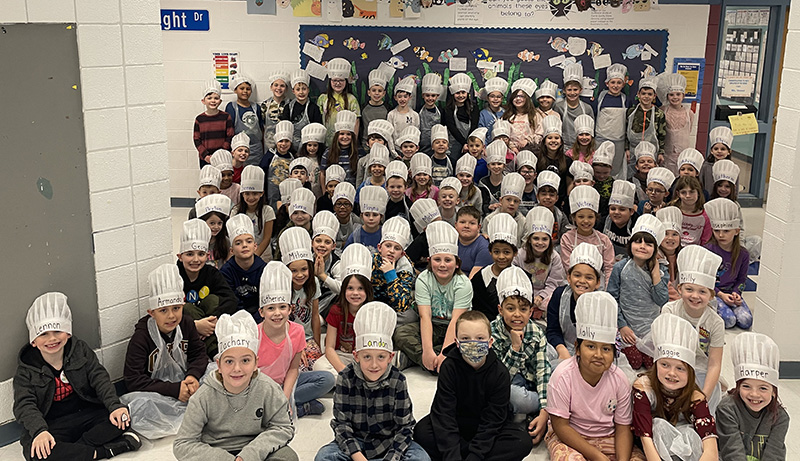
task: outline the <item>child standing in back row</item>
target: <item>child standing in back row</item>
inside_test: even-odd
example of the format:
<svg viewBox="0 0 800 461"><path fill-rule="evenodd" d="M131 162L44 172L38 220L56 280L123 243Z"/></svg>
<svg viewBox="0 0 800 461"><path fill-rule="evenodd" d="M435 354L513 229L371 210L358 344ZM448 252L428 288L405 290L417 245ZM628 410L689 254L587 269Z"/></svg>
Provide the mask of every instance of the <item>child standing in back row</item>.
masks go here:
<svg viewBox="0 0 800 461"><path fill-rule="evenodd" d="M412 126L419 128L419 116L410 106L411 102L410 99L416 88L415 80L413 76L408 76L399 82L394 89L394 98L397 106L387 114L387 120L393 125L395 135L399 136L407 127Z"/></svg>
<svg viewBox="0 0 800 461"><path fill-rule="evenodd" d="M674 174L678 174L677 158L683 150L691 146L690 139L694 116L691 110L683 105L686 87L686 78L682 75L677 73L661 74L658 84L659 89L666 95L666 101L661 100L663 104L661 108L665 116L666 126L666 132L664 150L664 160L663 165Z"/></svg>
<svg viewBox="0 0 800 461"><path fill-rule="evenodd" d="M204 95L201 101L206 108L204 112L197 116L194 123L193 134L194 143L199 155L200 168L209 164L211 155L218 149L231 149L231 140L234 135L234 127L233 122L229 114L219 110L222 91L218 80L211 80L204 89Z"/></svg>
<svg viewBox="0 0 800 461"><path fill-rule="evenodd" d="M441 75L434 73L428 73L422 77L421 90L423 101L423 106L419 109L420 125L419 124L420 134L419 151L431 155L430 133L431 127L438 124L442 124L442 115L437 102L443 89Z"/></svg>
<svg viewBox="0 0 800 461"><path fill-rule="evenodd" d="M232 78L230 85L237 97L237 99L228 103L226 107L226 111L230 116L233 121L234 129L237 134L243 132L247 135L250 141L250 155L247 161L247 165L258 165L265 153L263 145L263 136L264 122L260 108L257 104L250 102L250 98L253 91L252 86L254 81L247 76L240 73Z"/></svg>

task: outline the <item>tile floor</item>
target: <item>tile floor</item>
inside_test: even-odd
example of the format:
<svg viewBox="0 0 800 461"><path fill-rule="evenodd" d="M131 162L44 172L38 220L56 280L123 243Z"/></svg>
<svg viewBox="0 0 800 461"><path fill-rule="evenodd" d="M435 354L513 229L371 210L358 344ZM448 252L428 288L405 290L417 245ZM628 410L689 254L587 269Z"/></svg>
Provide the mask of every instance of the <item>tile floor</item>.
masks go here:
<svg viewBox="0 0 800 461"><path fill-rule="evenodd" d="M306 417L298 420L296 434L290 445L298 454L302 461L311 461L319 448L334 439L330 426L332 397L321 399L327 408L323 415ZM419 420L428 413L435 390L436 379L426 372L414 367L405 371L408 380L409 390L414 406L414 417ZM147 441L139 452L122 455L117 459L162 460L174 460L172 453L172 437L154 442ZM793 417L795 410L800 416L800 380L781 380L780 398ZM743 210L749 234L760 234L763 227L764 213L762 209L745 209ZM800 459L800 429L794 423L790 428L786 438L788 452L787 459ZM0 448L0 459L11 461L23 459L19 442ZM177 208L173 210L173 229L176 248L182 223L189 209ZM722 374L722 380L729 384L733 384L733 369L727 349L724 355ZM539 444L525 460L528 461L549 459L545 444ZM734 328L726 333L729 343L733 336L742 331ZM753 292L747 292L744 298L752 303L755 296Z"/></svg>

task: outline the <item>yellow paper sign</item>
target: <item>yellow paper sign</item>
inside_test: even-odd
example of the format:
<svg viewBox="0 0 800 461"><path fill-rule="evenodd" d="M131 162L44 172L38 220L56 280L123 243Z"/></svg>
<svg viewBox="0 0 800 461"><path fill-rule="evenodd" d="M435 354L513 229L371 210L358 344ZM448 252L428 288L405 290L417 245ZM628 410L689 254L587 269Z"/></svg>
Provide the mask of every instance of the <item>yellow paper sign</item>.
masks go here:
<svg viewBox="0 0 800 461"><path fill-rule="evenodd" d="M759 133L758 124L754 113L747 113L749 114L735 115L731 115L728 117L730 122L732 133L735 136Z"/></svg>

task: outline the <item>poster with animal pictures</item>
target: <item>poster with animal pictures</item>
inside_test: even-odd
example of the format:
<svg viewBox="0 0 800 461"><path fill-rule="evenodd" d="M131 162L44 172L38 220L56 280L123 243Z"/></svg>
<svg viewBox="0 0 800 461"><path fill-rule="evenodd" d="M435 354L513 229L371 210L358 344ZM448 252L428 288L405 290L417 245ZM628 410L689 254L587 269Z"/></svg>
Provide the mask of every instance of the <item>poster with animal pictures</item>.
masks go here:
<svg viewBox="0 0 800 461"><path fill-rule="evenodd" d="M473 80L473 89L477 92L488 78L499 75L510 82L523 77L533 78L539 85L548 78L562 88L564 66L578 62L583 65L585 94L590 98L595 97L605 88L605 69L612 63L622 63L628 67L626 92L635 94L639 80L644 77L652 77L664 71L667 51L668 30L522 29L346 26L326 25L301 25L299 33L301 51L307 42L325 49L320 65L335 57L342 57L351 62L352 89L361 104L368 102L366 78L370 71L381 66L394 72L387 89L390 95L394 84L405 76L414 75L418 84L425 73L436 72L443 76L444 82L466 63L466 72ZM313 79L317 92L324 91L325 82ZM301 52L300 63L304 69L311 58Z"/></svg>
<svg viewBox="0 0 800 461"><path fill-rule="evenodd" d="M345 18L357 18L369 20L375 20L377 17L377 0L342 0L342 16Z"/></svg>

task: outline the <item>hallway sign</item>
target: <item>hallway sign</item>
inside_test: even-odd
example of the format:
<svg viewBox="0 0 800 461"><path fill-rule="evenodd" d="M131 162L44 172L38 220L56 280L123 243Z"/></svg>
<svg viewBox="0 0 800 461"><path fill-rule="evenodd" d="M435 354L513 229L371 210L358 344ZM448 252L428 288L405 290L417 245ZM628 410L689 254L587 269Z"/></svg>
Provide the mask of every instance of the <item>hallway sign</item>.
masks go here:
<svg viewBox="0 0 800 461"><path fill-rule="evenodd" d="M169 9L161 9L161 30L209 31L210 26L209 15L208 10L191 10Z"/></svg>

